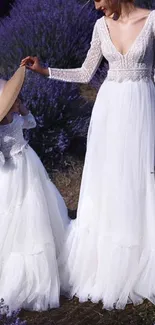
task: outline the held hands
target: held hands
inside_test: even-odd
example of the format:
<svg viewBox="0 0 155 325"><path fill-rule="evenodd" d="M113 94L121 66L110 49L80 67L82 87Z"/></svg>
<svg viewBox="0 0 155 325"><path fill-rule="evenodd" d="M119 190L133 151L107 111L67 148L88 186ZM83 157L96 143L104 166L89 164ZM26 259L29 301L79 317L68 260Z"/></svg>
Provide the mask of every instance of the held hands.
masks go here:
<svg viewBox="0 0 155 325"><path fill-rule="evenodd" d="M30 70L41 74L45 76L49 76L49 73L47 68L40 67L42 66L40 65L38 57L35 57L29 56L25 58L21 61L20 67L25 66L26 66L26 68Z"/></svg>

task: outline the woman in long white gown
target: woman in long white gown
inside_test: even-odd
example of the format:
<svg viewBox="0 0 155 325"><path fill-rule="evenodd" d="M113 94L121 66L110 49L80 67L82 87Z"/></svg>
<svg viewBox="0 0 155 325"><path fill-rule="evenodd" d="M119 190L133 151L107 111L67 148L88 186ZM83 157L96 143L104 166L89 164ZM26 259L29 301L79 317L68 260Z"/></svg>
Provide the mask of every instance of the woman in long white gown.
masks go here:
<svg viewBox="0 0 155 325"><path fill-rule="evenodd" d="M90 299L95 302L102 300L105 308L124 308L127 303L140 304L146 297L155 304L155 191L154 168L155 144L155 88L153 80L155 47L155 11L150 11L134 7L133 1L117 0L96 0L95 7L104 11L105 15L95 23L91 45L86 58L81 68L75 69L45 69L41 67L36 57L28 57L21 61L21 65L26 65L31 70L62 81L87 83L91 79L104 56L109 61L109 69L105 80L99 90L93 110L88 133L87 148L76 220L70 225L63 253L60 257L61 269L61 282L63 291L70 291L71 295L77 295L81 302ZM115 17L111 15L115 12Z"/></svg>
<svg viewBox="0 0 155 325"><path fill-rule="evenodd" d="M35 128L36 124L34 117L18 100L0 124L0 229L0 298L4 299L5 304L9 306L10 312L19 308L31 309L40 311L59 306L60 286L60 282L57 258L62 250L66 228L68 224L67 209L62 197L54 185L50 180L39 158L23 137L23 129ZM5 82L0 79L0 89Z"/></svg>

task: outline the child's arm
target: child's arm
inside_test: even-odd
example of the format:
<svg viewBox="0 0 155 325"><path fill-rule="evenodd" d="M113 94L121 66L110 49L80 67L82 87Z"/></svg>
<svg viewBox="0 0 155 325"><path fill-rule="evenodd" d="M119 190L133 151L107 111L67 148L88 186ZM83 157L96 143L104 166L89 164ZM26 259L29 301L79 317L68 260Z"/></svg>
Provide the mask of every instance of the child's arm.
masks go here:
<svg viewBox="0 0 155 325"><path fill-rule="evenodd" d="M22 102L20 98L18 97L15 102L10 111L12 113L16 113L21 115L23 122L23 129L29 129L34 128L36 127L36 123L35 119L31 113Z"/></svg>
<svg viewBox="0 0 155 325"><path fill-rule="evenodd" d="M23 121L24 121L23 125L23 129L31 129L36 127L36 121L34 117L30 111L27 111L29 112L25 115L22 115Z"/></svg>
<svg viewBox="0 0 155 325"><path fill-rule="evenodd" d="M23 129L28 129L35 128L36 126L36 121L33 115L32 114L26 107L23 103L20 103L19 113L20 113L22 117L24 122L23 125Z"/></svg>

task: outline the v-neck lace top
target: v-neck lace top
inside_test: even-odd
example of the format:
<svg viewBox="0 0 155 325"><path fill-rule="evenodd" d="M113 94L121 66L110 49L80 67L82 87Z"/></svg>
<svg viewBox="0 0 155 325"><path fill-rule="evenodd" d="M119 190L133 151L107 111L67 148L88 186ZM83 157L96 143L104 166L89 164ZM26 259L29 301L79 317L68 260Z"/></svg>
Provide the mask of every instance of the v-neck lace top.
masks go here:
<svg viewBox="0 0 155 325"><path fill-rule="evenodd" d="M121 82L125 80L129 80L136 81L142 79L146 81L153 79L155 64L155 9L149 13L149 14L141 31L134 41L126 54L124 55L119 52L114 45L111 40L109 32L107 27L105 18L103 17L98 20L97 21L94 27L91 44L90 48L88 52L85 60L81 68L71 69L61 69L49 68L49 78L70 82L88 83L92 78L101 62L102 58L105 57L109 63L109 69L107 75L107 79Z"/></svg>

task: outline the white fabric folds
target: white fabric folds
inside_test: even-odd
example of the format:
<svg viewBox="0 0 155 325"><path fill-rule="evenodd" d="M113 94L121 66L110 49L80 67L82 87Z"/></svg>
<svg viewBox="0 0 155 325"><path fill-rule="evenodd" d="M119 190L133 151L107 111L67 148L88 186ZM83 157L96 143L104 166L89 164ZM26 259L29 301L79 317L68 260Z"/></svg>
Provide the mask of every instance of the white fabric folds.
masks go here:
<svg viewBox="0 0 155 325"><path fill-rule="evenodd" d="M105 81L100 88L92 114L88 135L87 150L82 180L77 217L76 221L71 223L67 235L65 248L59 259L61 267L61 280L62 290L78 296L81 301L85 301L89 298L95 302L102 300L105 309L124 308L128 301L138 305L145 297L155 303L155 283L154 279L155 269L155 184L154 175L155 131L155 89L152 81L148 82L141 80L137 82L127 81L120 83L113 81Z"/></svg>

